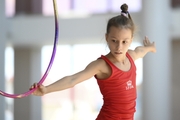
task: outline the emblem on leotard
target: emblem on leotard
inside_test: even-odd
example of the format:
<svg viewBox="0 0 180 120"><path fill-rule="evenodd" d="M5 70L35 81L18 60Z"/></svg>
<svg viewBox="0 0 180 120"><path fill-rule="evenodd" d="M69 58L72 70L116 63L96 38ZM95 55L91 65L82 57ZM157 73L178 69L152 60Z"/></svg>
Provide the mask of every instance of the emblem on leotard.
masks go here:
<svg viewBox="0 0 180 120"><path fill-rule="evenodd" d="M134 88L133 84L132 86L132 81L130 79L126 84L126 90L129 90Z"/></svg>

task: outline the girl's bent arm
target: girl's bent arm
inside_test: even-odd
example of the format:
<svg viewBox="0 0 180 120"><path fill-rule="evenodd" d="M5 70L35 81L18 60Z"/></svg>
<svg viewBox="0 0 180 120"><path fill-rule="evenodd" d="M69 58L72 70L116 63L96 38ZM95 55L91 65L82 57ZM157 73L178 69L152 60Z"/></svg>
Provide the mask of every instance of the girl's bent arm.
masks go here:
<svg viewBox="0 0 180 120"><path fill-rule="evenodd" d="M134 51L132 50L129 51L129 52L133 58L135 60L139 58L143 58L148 52L156 52L156 49L155 44L153 41L152 44L146 36L145 39L143 42L144 46L140 46L136 47Z"/></svg>

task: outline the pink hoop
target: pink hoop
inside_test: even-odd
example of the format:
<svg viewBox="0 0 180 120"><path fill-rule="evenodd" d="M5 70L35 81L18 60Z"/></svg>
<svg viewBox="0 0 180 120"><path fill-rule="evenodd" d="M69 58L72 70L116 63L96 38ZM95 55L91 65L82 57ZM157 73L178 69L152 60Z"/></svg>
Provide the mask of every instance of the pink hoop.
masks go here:
<svg viewBox="0 0 180 120"><path fill-rule="evenodd" d="M53 0L54 13L55 23L55 32L54 43L52 55L48 66L43 76L39 82L38 81L38 85L42 84L45 80L51 68L54 61L55 56L56 52L56 48L58 43L58 35L59 31L58 22L58 14L57 9L56 0ZM24 93L20 94L9 94L4 92L0 90L0 95L11 98L21 98L26 97L33 93L37 88L33 88L35 89L32 89Z"/></svg>

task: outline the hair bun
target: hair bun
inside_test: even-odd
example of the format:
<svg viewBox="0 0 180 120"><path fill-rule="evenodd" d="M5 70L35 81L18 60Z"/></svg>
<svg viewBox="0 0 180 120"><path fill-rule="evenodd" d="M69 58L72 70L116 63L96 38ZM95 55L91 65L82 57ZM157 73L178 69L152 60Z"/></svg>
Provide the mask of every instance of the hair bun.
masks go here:
<svg viewBox="0 0 180 120"><path fill-rule="evenodd" d="M122 11L122 12L127 13L128 13L128 5L126 4L122 4L124 5L120 5L122 6L120 7Z"/></svg>

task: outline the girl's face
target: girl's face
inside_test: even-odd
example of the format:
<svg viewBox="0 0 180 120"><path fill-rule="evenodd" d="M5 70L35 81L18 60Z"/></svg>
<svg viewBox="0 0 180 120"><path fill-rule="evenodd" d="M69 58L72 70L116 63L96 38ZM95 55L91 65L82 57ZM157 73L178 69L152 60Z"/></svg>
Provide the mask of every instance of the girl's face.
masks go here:
<svg viewBox="0 0 180 120"><path fill-rule="evenodd" d="M110 32L107 34L106 35L106 40L109 47L110 51L113 56L118 57L124 55L125 55L128 50L128 49L132 42L132 31L129 29L121 29L113 26L110 28Z"/></svg>

